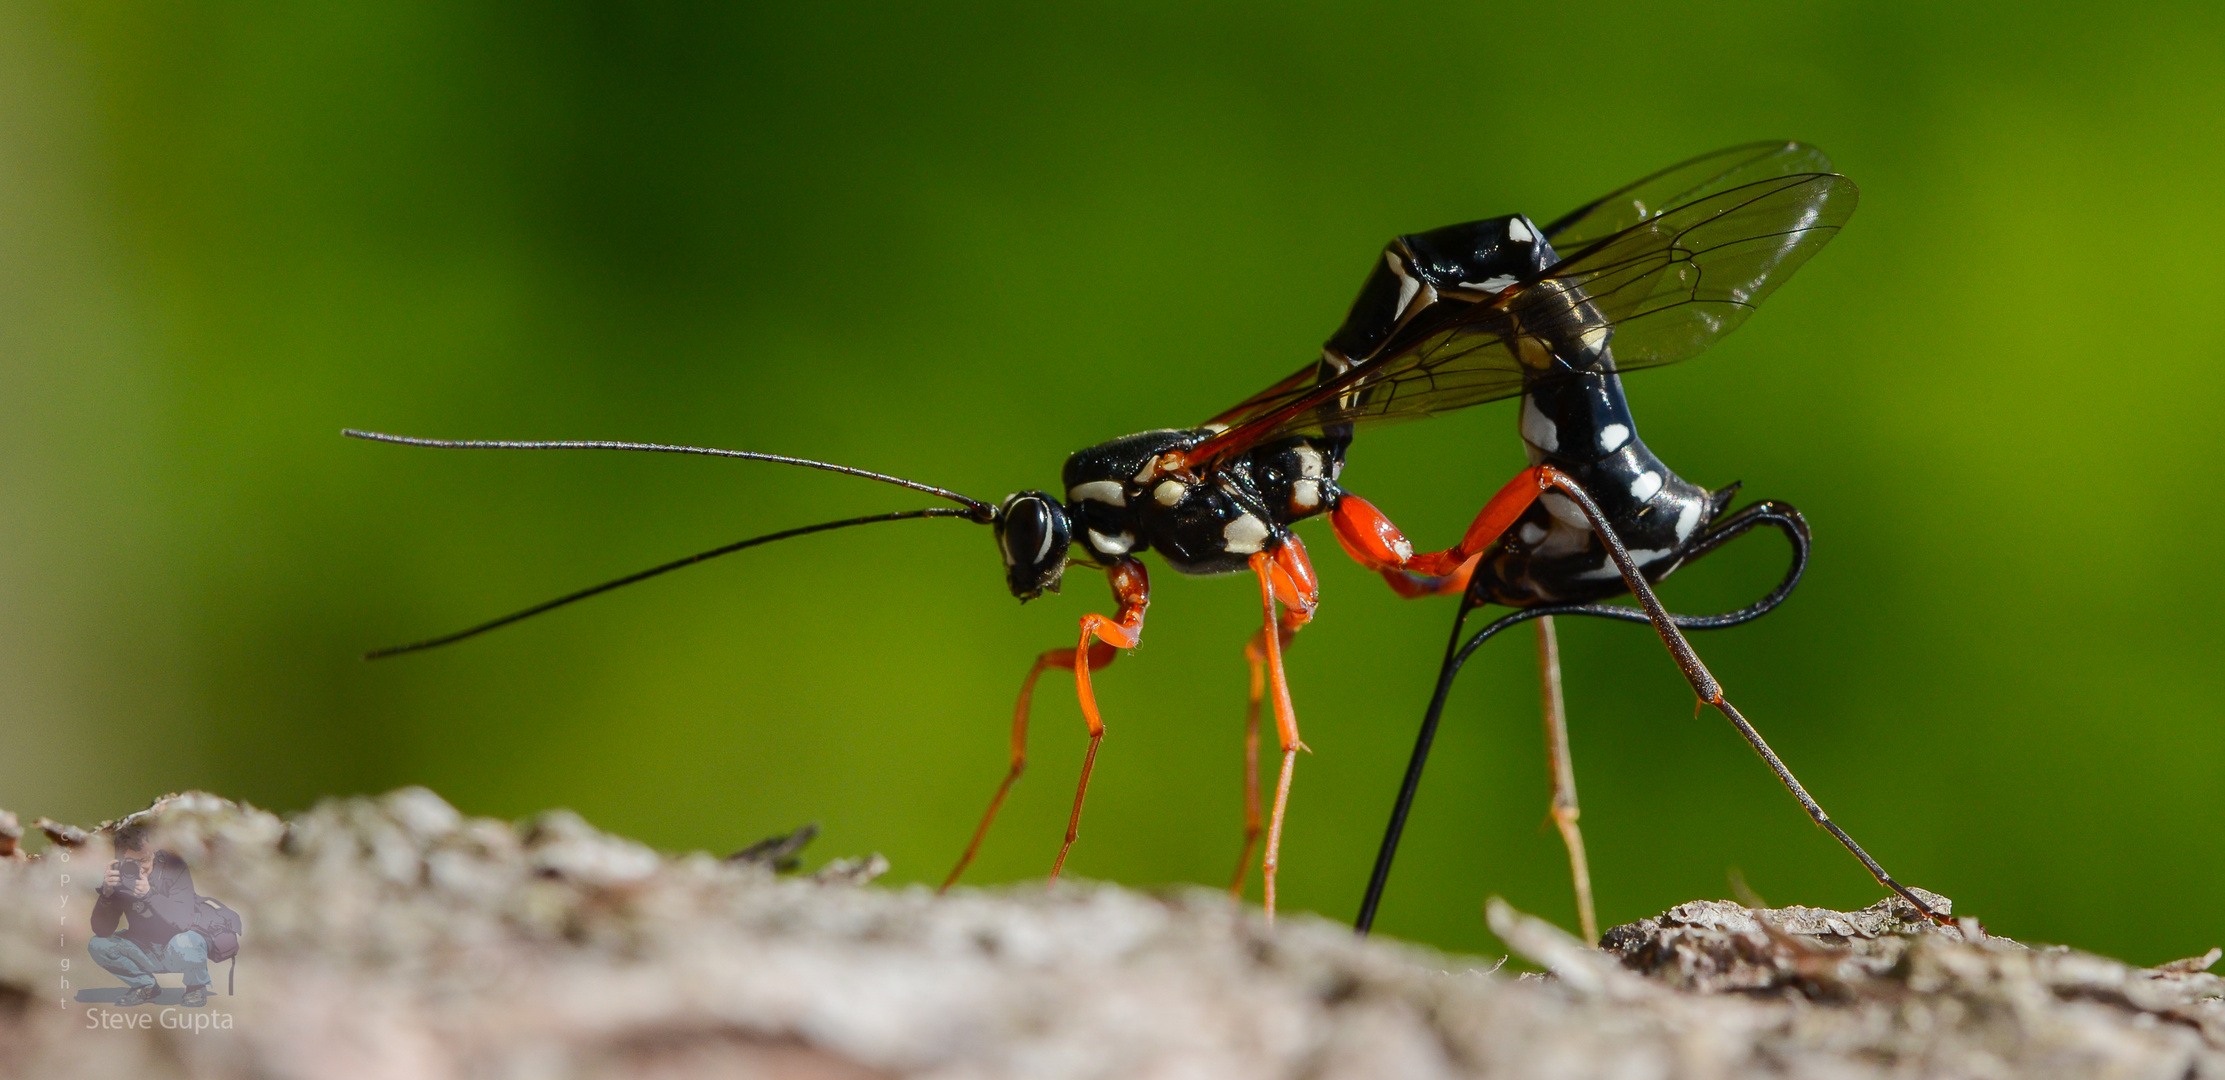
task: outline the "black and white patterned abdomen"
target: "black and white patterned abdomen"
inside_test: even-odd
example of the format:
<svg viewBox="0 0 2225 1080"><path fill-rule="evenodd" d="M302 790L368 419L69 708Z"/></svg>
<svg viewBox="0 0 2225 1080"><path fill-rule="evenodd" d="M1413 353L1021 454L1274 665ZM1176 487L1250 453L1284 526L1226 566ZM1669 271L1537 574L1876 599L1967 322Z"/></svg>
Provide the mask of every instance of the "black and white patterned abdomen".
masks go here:
<svg viewBox="0 0 2225 1080"><path fill-rule="evenodd" d="M1523 398L1520 429L1532 463L1556 466L1590 493L1648 580L1659 580L1680 565L1692 543L1727 506L1732 491L1711 492L1676 475L1639 438L1616 374L1588 370L1537 382ZM1604 544L1572 500L1548 491L1520 517L1505 543L1484 557L1476 572L1477 584L1495 602L1520 607L1559 602L1585 602L1619 595L1627 589Z"/></svg>

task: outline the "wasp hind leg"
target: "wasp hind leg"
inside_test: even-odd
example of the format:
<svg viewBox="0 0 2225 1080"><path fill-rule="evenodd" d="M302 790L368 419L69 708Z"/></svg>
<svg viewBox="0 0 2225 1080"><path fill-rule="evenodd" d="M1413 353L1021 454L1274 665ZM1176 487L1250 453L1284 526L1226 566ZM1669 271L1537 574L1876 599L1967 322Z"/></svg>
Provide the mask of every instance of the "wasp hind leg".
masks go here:
<svg viewBox="0 0 2225 1080"><path fill-rule="evenodd" d="M1714 707L1728 719L1820 828L1825 829L1865 866L1876 880L1934 922L1946 925L1948 920L1892 877L1829 817L1745 717L1727 701L1717 681L1696 654L1670 614L1663 607L1623 544L1587 492L1561 471L1547 466L1539 467L1539 484L1559 489L1581 508L1595 533L1600 536L1629 589L1640 602L1649 620L1703 705Z"/></svg>

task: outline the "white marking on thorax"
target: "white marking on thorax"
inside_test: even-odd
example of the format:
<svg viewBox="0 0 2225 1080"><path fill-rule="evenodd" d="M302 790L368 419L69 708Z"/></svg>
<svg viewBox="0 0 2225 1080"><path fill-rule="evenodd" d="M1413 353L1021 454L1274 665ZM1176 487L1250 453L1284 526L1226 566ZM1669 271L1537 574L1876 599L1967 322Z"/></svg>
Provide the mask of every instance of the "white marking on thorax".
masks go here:
<svg viewBox="0 0 2225 1080"><path fill-rule="evenodd" d="M1699 523L1703 510L1703 500L1696 499L1687 502L1680 512L1674 531L1675 537L1680 544L1689 539Z"/></svg>
<svg viewBox="0 0 2225 1080"><path fill-rule="evenodd" d="M1268 527L1257 517L1248 512L1227 523L1223 531L1225 551L1234 554L1251 554L1261 551L1270 533Z"/></svg>
<svg viewBox="0 0 2225 1080"><path fill-rule="evenodd" d="M1495 294L1515 284L1518 279L1510 275L1497 275L1479 283L1459 282L1460 287L1489 294Z"/></svg>
<svg viewBox="0 0 2225 1080"><path fill-rule="evenodd" d="M1630 483L1629 491L1632 497L1641 502L1647 501L1660 491L1664 482L1660 473L1648 470L1642 473Z"/></svg>
<svg viewBox="0 0 2225 1080"><path fill-rule="evenodd" d="M1301 479L1294 484L1292 490L1292 504L1300 510L1309 510L1318 506L1320 502L1318 479Z"/></svg>
<svg viewBox="0 0 2225 1080"><path fill-rule="evenodd" d="M1599 450L1604 453L1610 453L1618 449L1630 440L1630 430L1626 425L1615 423L1604 426L1599 433Z"/></svg>
<svg viewBox="0 0 2225 1080"><path fill-rule="evenodd" d="M1526 442L1546 452L1556 452L1559 445L1557 426L1538 409L1532 397L1525 395L1520 424L1522 436Z"/></svg>
<svg viewBox="0 0 2225 1080"><path fill-rule="evenodd" d="M1229 429L1229 425L1222 423L1208 423L1201 426L1201 430L1216 435Z"/></svg>
<svg viewBox="0 0 2225 1080"><path fill-rule="evenodd" d="M1385 257L1387 264L1399 281L1399 301L1393 318L1403 318L1409 305L1420 290L1420 282L1410 275L1396 253L1386 250Z"/></svg>
<svg viewBox="0 0 2225 1080"><path fill-rule="evenodd" d="M1076 485L1068 491L1069 502L1096 501L1118 507L1125 507L1125 495L1122 486L1117 482L1106 480L1099 480Z"/></svg>
<svg viewBox="0 0 2225 1080"><path fill-rule="evenodd" d="M1108 536L1091 528L1088 533L1093 545L1100 550L1110 554L1125 554L1132 549L1134 542L1133 535L1124 530L1116 536Z"/></svg>
<svg viewBox="0 0 2225 1080"><path fill-rule="evenodd" d="M1138 484L1146 482L1159 473L1160 456L1155 455L1146 461L1134 478Z"/></svg>
<svg viewBox="0 0 2225 1080"><path fill-rule="evenodd" d="M1154 501L1163 506L1172 507L1178 504L1187 493L1187 485L1175 480L1168 479L1159 483L1154 490L1153 495Z"/></svg>
<svg viewBox="0 0 2225 1080"><path fill-rule="evenodd" d="M1534 242L1535 236L1523 222L1521 218L1517 217L1509 220L1507 227L1507 234L1510 239L1516 242L1525 244Z"/></svg>
<svg viewBox="0 0 2225 1080"><path fill-rule="evenodd" d="M1585 328L1579 335L1580 341L1590 350L1596 352L1604 346L1610 334L1610 328L1602 323Z"/></svg>
<svg viewBox="0 0 2225 1080"><path fill-rule="evenodd" d="M1322 351L1322 357L1325 363L1337 374L1342 375L1351 365L1350 360L1333 350L1324 347Z"/></svg>
<svg viewBox="0 0 2225 1080"><path fill-rule="evenodd" d="M1299 445L1294 451L1299 463L1301 477L1318 478L1324 474L1322 454L1311 446Z"/></svg>
<svg viewBox="0 0 2225 1080"><path fill-rule="evenodd" d="M1548 530L1534 522L1524 522L1517 533L1524 545L1533 548L1546 539L1549 534Z"/></svg>

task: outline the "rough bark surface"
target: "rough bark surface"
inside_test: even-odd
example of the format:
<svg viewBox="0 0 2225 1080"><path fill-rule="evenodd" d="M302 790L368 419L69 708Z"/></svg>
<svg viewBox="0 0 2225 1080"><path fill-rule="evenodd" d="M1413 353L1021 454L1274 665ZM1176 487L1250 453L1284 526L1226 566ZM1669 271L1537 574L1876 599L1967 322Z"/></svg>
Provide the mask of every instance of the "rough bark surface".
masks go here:
<svg viewBox="0 0 2225 1080"><path fill-rule="evenodd" d="M0 827L0 1076L57 1077L1030 1077L2109 1077L2225 1079L2225 983L2205 970L2218 954L2153 969L1916 922L1897 901L1850 913L1699 901L1609 932L1600 950L1494 902L1489 916L1504 941L1552 974L1521 976L1301 917L1272 928L1216 892L1150 895L1102 885L957 892L863 888L879 861L848 861L812 877L778 877L769 865L795 852L761 845L752 861L663 855L554 811L521 826L463 817L429 791L330 802L290 821L200 793L166 798L132 819L190 862L200 892L224 899L246 918L237 992L196 1011L159 1003L120 1010L76 998L115 981L84 959L92 892L109 857L105 836L41 821L54 846L28 860ZM150 1017L123 1029L88 1026L124 1014Z"/></svg>

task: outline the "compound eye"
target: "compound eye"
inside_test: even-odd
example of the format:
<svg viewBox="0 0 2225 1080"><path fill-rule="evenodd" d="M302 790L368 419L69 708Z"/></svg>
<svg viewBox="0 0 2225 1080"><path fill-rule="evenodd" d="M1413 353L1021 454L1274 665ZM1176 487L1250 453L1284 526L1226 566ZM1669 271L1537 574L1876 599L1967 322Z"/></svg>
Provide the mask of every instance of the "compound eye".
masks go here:
<svg viewBox="0 0 2225 1080"><path fill-rule="evenodd" d="M1039 565L1050 555L1055 538L1051 512L1042 499L1024 498L1013 502L1007 510L1005 525L1005 545L1015 564Z"/></svg>

